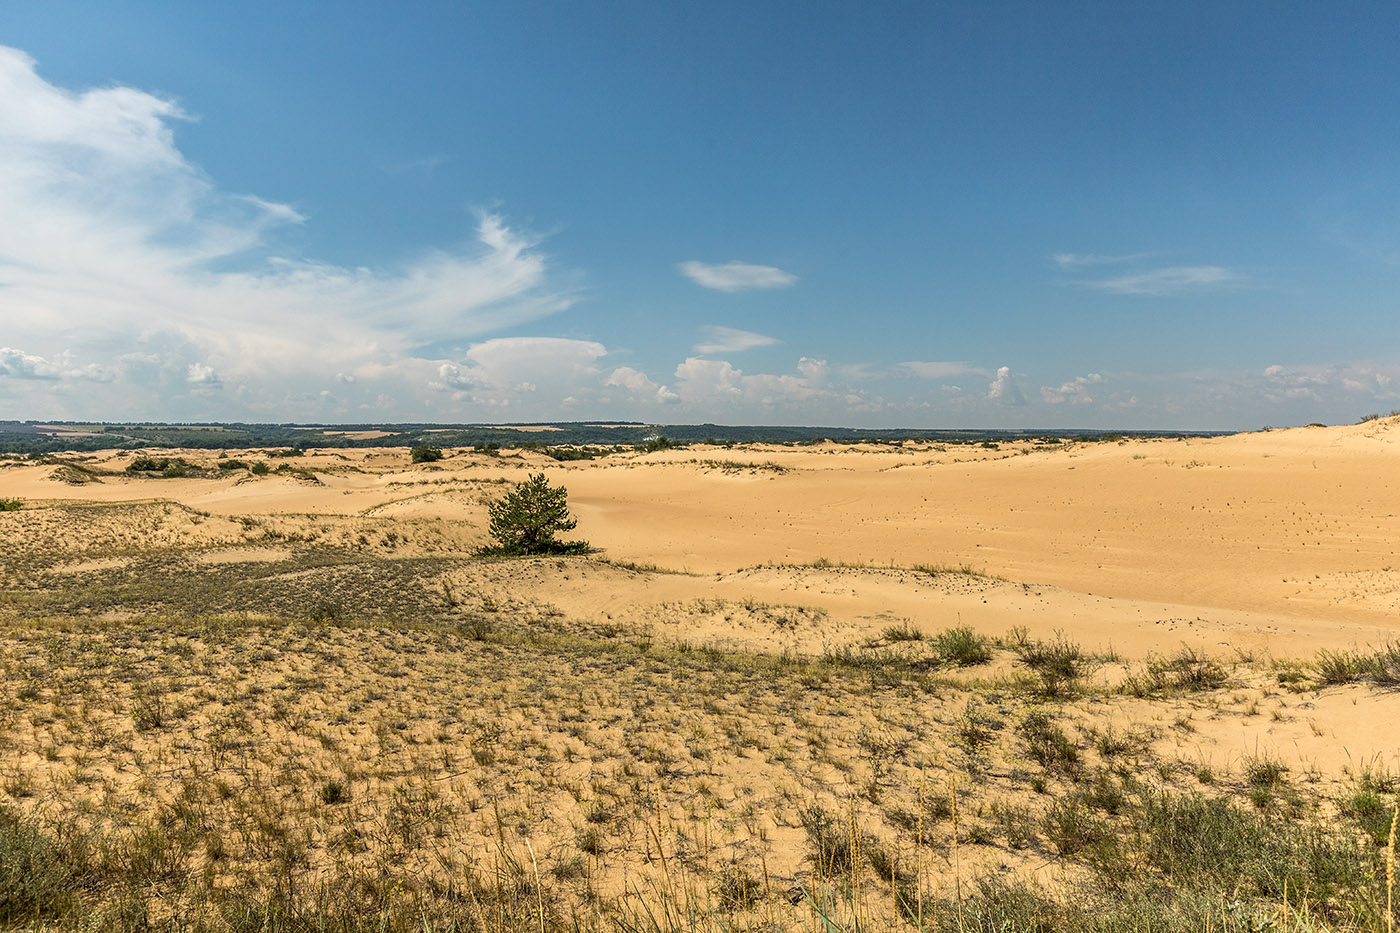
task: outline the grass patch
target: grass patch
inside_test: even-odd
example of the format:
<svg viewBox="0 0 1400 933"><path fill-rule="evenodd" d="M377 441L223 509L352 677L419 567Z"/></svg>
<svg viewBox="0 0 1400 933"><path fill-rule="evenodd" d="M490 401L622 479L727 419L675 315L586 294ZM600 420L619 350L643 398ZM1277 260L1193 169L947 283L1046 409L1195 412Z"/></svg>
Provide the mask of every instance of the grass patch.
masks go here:
<svg viewBox="0 0 1400 933"><path fill-rule="evenodd" d="M1052 641L1031 640L1020 636L1012 645L1012 649L1026 666L1039 676L1039 692L1046 697L1066 697L1077 693L1085 676L1099 667L1100 661L1084 652L1078 644L1071 642L1060 632Z"/></svg>
<svg viewBox="0 0 1400 933"><path fill-rule="evenodd" d="M1368 652L1334 652L1325 650L1319 653L1314 663L1320 686L1365 682L1386 687L1400 686L1400 644L1391 643L1377 650Z"/></svg>
<svg viewBox="0 0 1400 933"><path fill-rule="evenodd" d="M1125 693L1138 697L1143 697L1212 690L1228 685L1229 676L1222 664L1194 648L1185 646L1172 656L1150 660L1142 672L1130 675L1125 680L1121 688Z"/></svg>
<svg viewBox="0 0 1400 933"><path fill-rule="evenodd" d="M990 662L992 655L990 639L977 633L970 627L963 626L946 629L935 636L932 647L935 655L941 661L959 667L976 666Z"/></svg>

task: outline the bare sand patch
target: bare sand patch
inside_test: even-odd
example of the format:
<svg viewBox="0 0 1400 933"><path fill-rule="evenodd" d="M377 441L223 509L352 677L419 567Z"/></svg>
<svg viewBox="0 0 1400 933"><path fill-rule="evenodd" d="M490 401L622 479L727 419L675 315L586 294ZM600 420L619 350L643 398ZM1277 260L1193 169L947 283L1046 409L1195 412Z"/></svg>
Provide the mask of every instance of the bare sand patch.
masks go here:
<svg viewBox="0 0 1400 933"><path fill-rule="evenodd" d="M225 548L201 552L195 556L195 561L200 564L209 565L240 563L267 563L285 560L291 556L291 551L286 548L254 547Z"/></svg>

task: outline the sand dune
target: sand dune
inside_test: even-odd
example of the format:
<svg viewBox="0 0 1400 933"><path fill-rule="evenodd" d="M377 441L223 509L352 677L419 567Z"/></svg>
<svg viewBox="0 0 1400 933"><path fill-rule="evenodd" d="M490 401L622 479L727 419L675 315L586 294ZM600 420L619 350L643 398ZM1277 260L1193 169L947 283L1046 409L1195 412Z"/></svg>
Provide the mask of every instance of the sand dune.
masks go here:
<svg viewBox="0 0 1400 933"><path fill-rule="evenodd" d="M159 498L222 516L318 515L335 522L432 522L441 526L435 540L467 551L484 540L485 499L536 468L567 487L581 534L611 559L706 575L629 585L609 579L602 597L583 584L550 583L539 595L579 613L605 603L637 612L659 587L667 598L756 598L819 607L859 627L861 619L906 618L928 628L960 621L989 632L1012 624L1059 629L1136 656L1184 641L1295 653L1386 639L1400 624L1400 424L1384 419L1354 426L1291 429L1207 439L951 447L919 446L701 447L559 464L537 453L497 458L459 453L431 467L409 465L403 450L322 451L286 462L314 473L255 477L241 470L211 479L145 479L120 474L124 459L104 454L86 465L119 472L77 487L52 479L53 465L12 465L0 473L0 491L34 501L118 502ZM889 571L921 565L962 567L1010 581L975 592L946 592L923 575ZM213 465L210 453L186 451L189 461ZM823 569L800 566L827 562L853 567ZM414 553L412 535L395 553Z"/></svg>
<svg viewBox="0 0 1400 933"><path fill-rule="evenodd" d="M131 453L0 461L0 496L25 499L24 509L1 513L0 660L22 673L9 740L22 754L0 773L0 788L27 807L67 813L74 780L101 786L111 812L134 812L194 779L166 759L185 748L216 776L234 771L221 750L233 718L249 736L242 772L278 788L294 767L308 776L263 801L277 827L286 813L334 816L369 834L414 780L426 800L448 799L454 845L482 859L506 845L495 800L568 878L578 851L612 852L587 864L591 885L614 897L649 854L657 812L692 840L707 840L712 812L745 814L721 846L726 858L757 859L783 888L812 880L811 833L791 801L860 819L881 845L910 847L910 812L925 812L926 779L942 792L965 793L983 839L954 860L925 851L944 878L986 871L1065 882L1047 857L1069 851L1051 825L1055 801L1123 772L1122 786L1237 796L1273 808L1303 786L1319 802L1355 794L1359 778L1400 772L1393 690L1366 677L1325 678L1318 653L1383 647L1400 637L1400 418L1354 426L1284 430L1209 439L955 445L700 446L559 463L537 451L451 452L440 463L412 465L407 449L332 450L285 458L260 451L176 451L196 475L171 479L127 472ZM564 488L593 555L494 560L474 556L487 537L488 503L537 470ZM1028 765L1028 723L1050 708L1078 765ZM1025 650L1046 641L1084 652L1074 688L1056 692ZM953 627L992 638L978 662L960 667L936 646ZM316 829L313 870L373 856ZM1153 686L1151 671L1182 657L1210 675L1201 683ZM213 813L235 808L213 783L197 793ZM74 736L127 736L95 756ZM79 705L60 684L96 684ZM1259 785L1260 763L1293 777ZM221 470L230 458L268 468ZM103 708L101 730L83 723Z"/></svg>

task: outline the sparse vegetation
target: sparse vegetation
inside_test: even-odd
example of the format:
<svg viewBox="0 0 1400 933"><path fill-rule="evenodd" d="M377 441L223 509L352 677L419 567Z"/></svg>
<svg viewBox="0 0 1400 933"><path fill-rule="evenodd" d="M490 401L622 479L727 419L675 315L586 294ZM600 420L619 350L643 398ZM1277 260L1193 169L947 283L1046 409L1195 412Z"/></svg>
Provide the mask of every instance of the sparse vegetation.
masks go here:
<svg viewBox="0 0 1400 933"><path fill-rule="evenodd" d="M1062 697L1074 694L1079 688L1084 677L1099 666L1099 661L1083 652L1079 645L1070 641L1061 633L1057 633L1054 639L1048 642L1023 638L1012 646L1014 651L1026 665L1038 675L1040 682L1040 692L1047 697Z"/></svg>
<svg viewBox="0 0 1400 933"><path fill-rule="evenodd" d="M1194 648L1185 646L1170 657L1151 659L1142 672L1130 675L1123 684L1124 692L1140 697L1217 689L1228 684L1228 674L1220 663Z"/></svg>
<svg viewBox="0 0 1400 933"><path fill-rule="evenodd" d="M137 455L125 468L127 473L146 476L157 475L162 478L184 478L199 475L201 470L181 457L153 457L145 455Z"/></svg>
<svg viewBox="0 0 1400 933"><path fill-rule="evenodd" d="M1400 643L1390 643L1375 651L1343 651L1339 652L1327 650L1320 652L1314 664L1320 685L1334 685L1361 682L1368 682L1387 687L1400 685Z"/></svg>
<svg viewBox="0 0 1400 933"><path fill-rule="evenodd" d="M704 459L695 461L700 466L707 469L716 469L726 473L761 472L769 472L780 474L788 472L788 468L773 461L755 462L728 460Z"/></svg>
<svg viewBox="0 0 1400 933"><path fill-rule="evenodd" d="M990 640L965 625L944 630L935 637L933 646L936 656L941 660L959 667L967 667L988 663L992 657Z"/></svg>
<svg viewBox="0 0 1400 933"><path fill-rule="evenodd" d="M4 519L0 582L0 930L107 930L545 933L773 933L1255 931L1378 933L1391 929L1392 833L1400 784L1377 764L1321 778L1287 741L1309 742L1305 693L1327 684L1326 701L1382 696L1400 672L1400 647L1278 660L1240 651L1222 659L1191 648L1129 661L1026 627L992 640L968 624L937 631L943 603L926 613L896 599L867 614L840 608L846 592L870 585L962 600L958 611L985 628L978 600L1034 590L961 568L820 562L796 569L682 573L641 561L556 558L574 524L564 491L538 475L508 487L550 448L503 460L457 455L445 471L404 471L402 440L378 459L396 480L342 501L332 456L278 462L279 482L249 483L255 494L316 492L335 509L229 514L157 499L143 478L111 483L138 488L141 502L30 501ZM544 551L512 562L476 558L484 511L533 485L554 523ZM268 463L248 454L191 464L226 490ZM1289 736L1239 760L1239 734ZM106 478L144 455L92 466ZM556 594L578 581L586 598L569 604ZM635 456L591 468L632 469Z"/></svg>

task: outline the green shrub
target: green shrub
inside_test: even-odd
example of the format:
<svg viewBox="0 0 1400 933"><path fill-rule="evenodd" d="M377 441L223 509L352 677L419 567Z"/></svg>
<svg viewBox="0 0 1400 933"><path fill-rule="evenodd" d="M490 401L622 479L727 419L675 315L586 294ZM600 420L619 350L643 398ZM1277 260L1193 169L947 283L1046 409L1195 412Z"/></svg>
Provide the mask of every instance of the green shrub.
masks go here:
<svg viewBox="0 0 1400 933"><path fill-rule="evenodd" d="M948 629L937 635L934 641L934 651L941 660L961 667L966 667L988 663L992 657L990 642L986 637L977 633L970 627L963 626Z"/></svg>
<svg viewBox="0 0 1400 933"><path fill-rule="evenodd" d="M126 472L132 473L145 472L159 472L164 470L170 462L169 458L155 458L145 455L138 455L126 466Z"/></svg>
<svg viewBox="0 0 1400 933"><path fill-rule="evenodd" d="M412 463L429 463L438 461L443 458L443 452L441 448L425 445L420 445L412 448L410 452Z"/></svg>
<svg viewBox="0 0 1400 933"><path fill-rule="evenodd" d="M564 487L551 487L546 476L541 473L533 476L487 506L490 518L489 532L496 545L481 550L484 555L523 555L557 553L582 553L590 550L586 541L563 542L556 540L556 534L573 530L578 522L570 515L567 504L567 493Z"/></svg>
<svg viewBox="0 0 1400 933"><path fill-rule="evenodd" d="M23 500L16 498L6 498L0 497L0 512L11 511L17 511L23 509Z"/></svg>
<svg viewBox="0 0 1400 933"><path fill-rule="evenodd" d="M181 458L172 458L166 457L156 458L146 455L139 455L132 460L126 468L126 473L157 474L164 478L184 478L199 473L199 469Z"/></svg>

